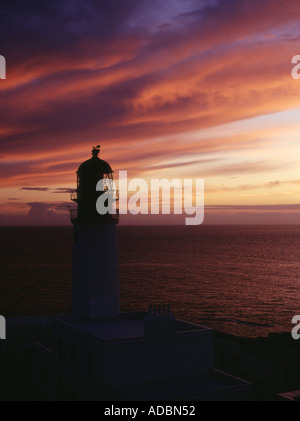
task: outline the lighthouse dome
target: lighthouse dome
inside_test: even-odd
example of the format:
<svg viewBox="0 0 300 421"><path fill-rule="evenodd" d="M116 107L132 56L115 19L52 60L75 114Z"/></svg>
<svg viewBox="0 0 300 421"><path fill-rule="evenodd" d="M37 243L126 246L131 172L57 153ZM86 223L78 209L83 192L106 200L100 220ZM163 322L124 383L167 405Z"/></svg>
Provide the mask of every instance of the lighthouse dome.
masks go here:
<svg viewBox="0 0 300 421"><path fill-rule="evenodd" d="M106 176L112 177L113 172L110 166L107 162L103 160L98 157L100 150L100 145L93 148L92 153L92 158L82 163L79 167L77 173L78 177L78 181L84 182L85 181L90 184L92 180L98 179L98 181ZM91 186L94 188L94 185Z"/></svg>
<svg viewBox="0 0 300 421"><path fill-rule="evenodd" d="M109 164L105 161L101 159L97 156L93 156L93 157L86 161L82 163L78 169L78 175L81 176L92 173L103 174L109 174L113 172Z"/></svg>

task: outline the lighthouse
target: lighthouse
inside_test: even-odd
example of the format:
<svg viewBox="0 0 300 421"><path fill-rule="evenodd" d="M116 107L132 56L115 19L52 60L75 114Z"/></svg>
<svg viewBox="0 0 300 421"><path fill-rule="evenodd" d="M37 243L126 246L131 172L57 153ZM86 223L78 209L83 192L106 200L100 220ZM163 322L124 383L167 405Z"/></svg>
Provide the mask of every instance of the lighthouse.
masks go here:
<svg viewBox="0 0 300 421"><path fill-rule="evenodd" d="M147 311L120 312L117 234L118 212L113 213L112 198L113 172L109 164L99 158L100 146L92 149L92 157L79 166L77 173L77 188L70 197L79 205L70 213L74 228L72 304L72 314L66 314L16 322L16 332L22 332L21 339L28 347L28 337L22 333L27 331L34 344L35 381L40 394L50 400L93 401L175 401L226 400L230 398L235 401L250 396L252 385L214 369L214 334L211 329L177 319L172 315L169 305L152 303ZM13 337L13 343L18 342L10 329L9 335ZM106 202L109 212L105 213ZM103 206L99 210L99 201Z"/></svg>
<svg viewBox="0 0 300 421"><path fill-rule="evenodd" d="M72 317L75 319L88 320L116 318L120 311L117 232L118 214L109 213L102 215L97 212L96 203L100 195L105 193L95 190L99 180L113 181L113 171L107 162L99 158L100 146L92 148L92 157L80 165L77 172L77 188L71 195L71 199L77 203L77 211L71 210L71 220L73 224L74 234L72 288ZM115 200L117 200L117 193L115 192Z"/></svg>

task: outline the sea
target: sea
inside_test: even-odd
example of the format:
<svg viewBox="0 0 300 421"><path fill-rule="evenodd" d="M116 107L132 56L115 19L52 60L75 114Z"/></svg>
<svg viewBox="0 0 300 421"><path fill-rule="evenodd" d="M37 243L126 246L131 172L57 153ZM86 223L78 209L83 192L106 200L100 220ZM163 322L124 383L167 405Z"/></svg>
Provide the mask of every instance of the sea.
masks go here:
<svg viewBox="0 0 300 421"><path fill-rule="evenodd" d="M171 310L175 317L225 332L246 337L267 336L271 333L288 332L292 330L292 318L300 313L300 226L126 226L118 225L121 311L147 310L150 305L170 304ZM72 259L73 233L72 227L0 227L0 315L9 318L70 313L71 307Z"/></svg>

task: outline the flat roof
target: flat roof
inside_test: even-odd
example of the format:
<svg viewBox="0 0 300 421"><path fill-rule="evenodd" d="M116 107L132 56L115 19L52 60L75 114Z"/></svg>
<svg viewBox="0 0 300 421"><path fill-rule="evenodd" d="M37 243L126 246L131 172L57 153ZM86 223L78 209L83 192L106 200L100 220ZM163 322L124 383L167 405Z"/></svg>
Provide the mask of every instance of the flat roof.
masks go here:
<svg viewBox="0 0 300 421"><path fill-rule="evenodd" d="M116 319L98 320L76 320L69 315L60 317L54 319L56 322L61 323L65 326L75 330L83 334L90 335L98 339L106 341L113 340L119 340L139 338L144 337L144 318L147 313L145 312L130 312L128 313L121 313ZM180 333L209 332L212 330L201 326L179 320L174 320L176 333Z"/></svg>
<svg viewBox="0 0 300 421"><path fill-rule="evenodd" d="M193 376L166 379L145 383L133 385L127 385L113 390L120 399L125 399L131 401L152 401L167 400L172 401L179 400L195 400L201 398L205 399L211 397L219 397L227 395L229 396L240 391L250 391L254 388L252 384L238 378L216 370L211 370L210 372Z"/></svg>

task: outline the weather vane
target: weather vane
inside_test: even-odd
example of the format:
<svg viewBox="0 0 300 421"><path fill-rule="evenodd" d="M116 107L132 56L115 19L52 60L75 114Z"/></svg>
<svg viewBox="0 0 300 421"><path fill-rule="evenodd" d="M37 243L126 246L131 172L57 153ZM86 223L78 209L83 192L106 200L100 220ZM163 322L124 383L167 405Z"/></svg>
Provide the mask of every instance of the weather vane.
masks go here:
<svg viewBox="0 0 300 421"><path fill-rule="evenodd" d="M102 146L98 145L95 147L93 147L92 154L94 157L98 157L98 156L100 152L100 147Z"/></svg>

